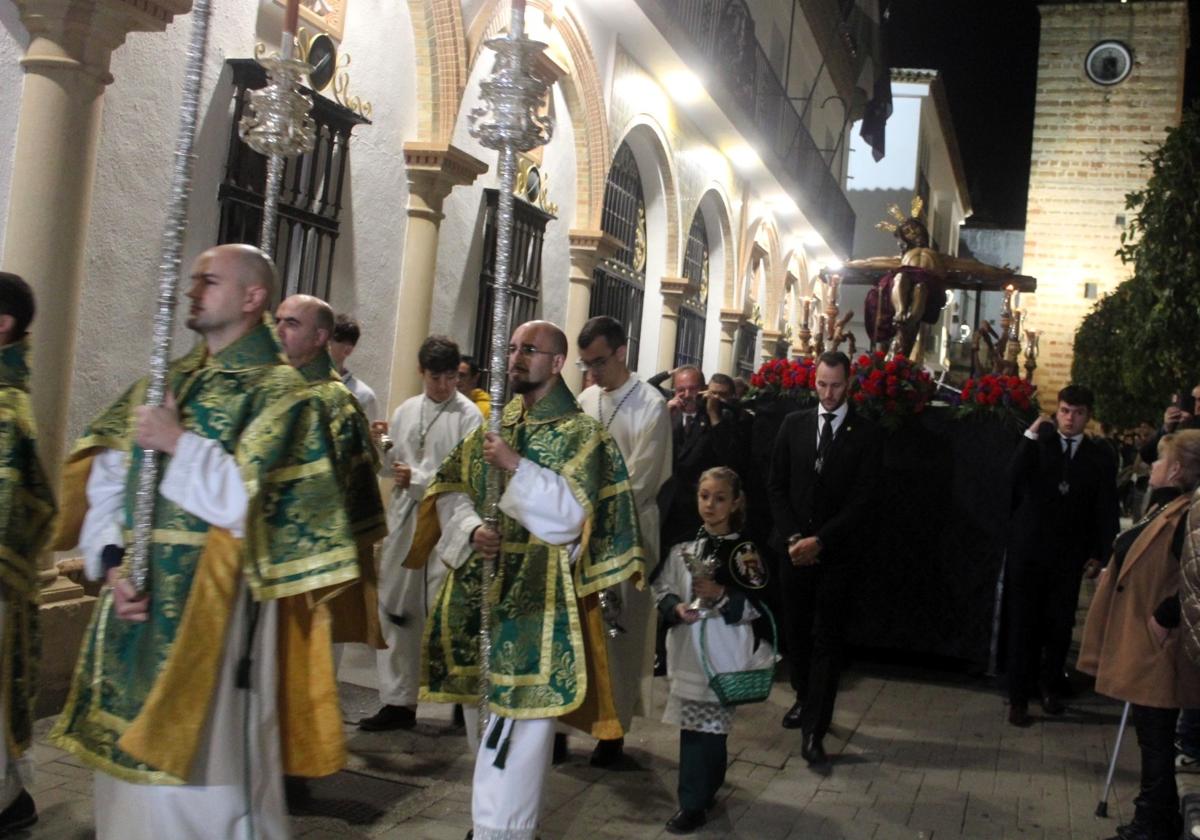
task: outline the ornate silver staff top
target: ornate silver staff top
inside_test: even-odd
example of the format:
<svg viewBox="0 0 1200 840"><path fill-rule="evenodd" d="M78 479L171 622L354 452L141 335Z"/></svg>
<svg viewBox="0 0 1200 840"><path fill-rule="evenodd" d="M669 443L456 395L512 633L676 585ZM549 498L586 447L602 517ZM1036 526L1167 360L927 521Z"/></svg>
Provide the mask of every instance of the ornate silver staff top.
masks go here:
<svg viewBox="0 0 1200 840"><path fill-rule="evenodd" d="M499 188L492 327L489 366L490 433L500 434L506 378L507 346L510 333L509 323L513 220L513 191L516 173L516 153L547 144L553 130L553 118L539 111L552 81L538 70L535 60L547 45L524 37L524 0L513 0L511 21L507 37L490 39L484 43L497 54L491 75L480 83L483 106L474 108L469 115L470 132L484 147L499 150ZM483 561L479 662L480 696L479 722L481 738L488 715L490 688L490 600L496 561ZM484 510L486 525L499 531L498 503L501 493L499 470L488 468Z"/></svg>
<svg viewBox="0 0 1200 840"><path fill-rule="evenodd" d="M193 152L211 9L210 0L196 0L192 8L192 30L187 52L168 211L162 234L159 268L157 304L153 324L153 348L149 369L146 404L155 408L164 404L167 384L166 378L169 361L183 246L192 182ZM156 450L143 449L134 504L134 535L128 577L139 594L148 589L159 462Z"/></svg>
<svg viewBox="0 0 1200 840"><path fill-rule="evenodd" d="M239 136L250 148L268 158L267 173L259 248L269 257L273 259L279 195L285 158L309 152L315 144L315 124L309 114L314 101L297 88L309 77L310 65L293 57L295 35L285 29L282 36L280 53L276 56L256 58L268 73L268 85L250 93L249 109L239 124Z"/></svg>

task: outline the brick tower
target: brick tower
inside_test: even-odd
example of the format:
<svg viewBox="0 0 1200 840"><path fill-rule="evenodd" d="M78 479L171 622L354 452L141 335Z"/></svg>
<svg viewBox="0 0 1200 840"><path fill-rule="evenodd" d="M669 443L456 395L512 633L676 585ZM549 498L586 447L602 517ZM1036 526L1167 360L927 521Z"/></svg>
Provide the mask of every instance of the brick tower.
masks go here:
<svg viewBox="0 0 1200 840"><path fill-rule="evenodd" d="M1174 0L1130 2L1041 3L1041 35L1023 266L1023 272L1038 278L1038 292L1021 302L1029 313L1027 325L1042 334L1037 378L1044 408L1051 408L1053 396L1069 379L1075 329L1097 298L1113 290L1130 272L1115 255L1125 221L1125 195L1144 186L1150 171L1142 165L1147 151L1162 141L1166 129L1180 123L1188 26L1186 3Z"/></svg>

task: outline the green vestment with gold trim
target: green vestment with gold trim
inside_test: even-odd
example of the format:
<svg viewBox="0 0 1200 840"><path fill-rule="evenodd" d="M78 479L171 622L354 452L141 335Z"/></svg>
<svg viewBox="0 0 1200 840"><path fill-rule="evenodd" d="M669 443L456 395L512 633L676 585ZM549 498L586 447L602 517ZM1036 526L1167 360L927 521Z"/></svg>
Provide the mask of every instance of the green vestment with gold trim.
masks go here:
<svg viewBox="0 0 1200 840"><path fill-rule="evenodd" d="M564 716L582 706L589 688L579 600L626 580L644 575L644 563L635 504L624 462L614 441L598 422L584 413L562 380L527 412L518 396L504 408L501 437L521 456L562 476L587 515L573 566L570 545L553 545L540 541L513 518L500 514L502 548L489 600L491 604L490 707L494 713L511 718L539 718ZM473 554L462 567L450 571L427 621L423 643L421 698L444 702L472 702L478 697L481 558ZM482 457L485 427L472 431L447 457L426 494L426 504L442 493L467 493L482 517L488 468Z"/></svg>
<svg viewBox="0 0 1200 840"><path fill-rule="evenodd" d="M30 745L40 650L38 627L39 582L37 557L48 540L56 503L36 451L36 429L29 398L28 339L24 339L0 348L0 529L0 588L7 606L0 662L0 689L7 714L5 738L12 755L19 756Z"/></svg>
<svg viewBox="0 0 1200 840"><path fill-rule="evenodd" d="M211 357L203 344L170 365L168 377L184 430L215 440L236 459L248 497L244 537L237 542L241 574L255 600L278 599L352 582L358 577L358 558L330 454L330 445L321 407L301 375L287 364L273 330L265 321ZM67 703L51 736L54 742L94 767L128 781L163 784L186 781L128 755L116 742L140 713L179 638L178 631L212 526L160 495L156 501L150 569L150 618L141 624L117 619L110 589L102 592L86 635ZM131 453L125 492L126 528L130 530L142 451L133 441L133 409L144 403L146 382L142 379L91 423L73 450L74 459L105 448ZM171 457L163 454L159 477L165 474ZM194 697L205 708L211 697Z"/></svg>
<svg viewBox="0 0 1200 840"><path fill-rule="evenodd" d="M378 474L380 466L379 456L371 439L369 422L357 400L341 379L327 351L323 349L313 360L298 369L325 408L329 432L329 442L339 483L342 489L351 528L356 540L376 541L387 535L385 510L379 490Z"/></svg>

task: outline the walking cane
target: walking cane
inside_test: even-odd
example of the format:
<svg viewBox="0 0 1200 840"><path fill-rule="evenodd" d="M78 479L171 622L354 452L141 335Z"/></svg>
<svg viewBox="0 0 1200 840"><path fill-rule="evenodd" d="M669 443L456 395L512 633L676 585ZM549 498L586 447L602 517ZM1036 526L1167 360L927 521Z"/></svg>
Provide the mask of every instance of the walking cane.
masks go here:
<svg viewBox="0 0 1200 840"><path fill-rule="evenodd" d="M1122 714L1115 743L1114 744L1102 797L1095 810L1095 816L1103 818L1108 818L1108 798L1123 737L1127 724L1130 708L1130 703L1126 701Z"/></svg>

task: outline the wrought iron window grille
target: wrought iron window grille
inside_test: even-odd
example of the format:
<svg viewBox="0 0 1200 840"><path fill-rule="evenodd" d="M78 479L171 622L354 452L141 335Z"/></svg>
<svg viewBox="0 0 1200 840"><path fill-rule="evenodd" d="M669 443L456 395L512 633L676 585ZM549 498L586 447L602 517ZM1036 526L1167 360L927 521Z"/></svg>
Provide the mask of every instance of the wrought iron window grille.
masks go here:
<svg viewBox="0 0 1200 840"><path fill-rule="evenodd" d="M313 98L312 116L316 124L317 138L313 151L286 161L278 208L279 222L275 246L276 262L281 282L277 294L281 298L297 293L309 294L328 300L331 291L334 254L340 228L343 194L348 168L351 133L357 125L370 125L370 120L321 95L305 88L303 92ZM238 126L247 105L248 93L267 84L264 70L254 59L228 59L233 85L233 111L224 178L218 189L220 212L217 242L258 244L266 177L266 158L250 149L238 138Z"/></svg>
<svg viewBox="0 0 1200 840"><path fill-rule="evenodd" d="M681 303L677 326L674 367L686 364L701 365L705 333L710 266L707 228L702 212L698 209L693 217L685 250L682 275L689 283Z"/></svg>
<svg viewBox="0 0 1200 840"><path fill-rule="evenodd" d="M627 144L622 143L614 157L606 183L601 222L602 230L616 238L622 244L613 256L600 261L593 272L593 285L589 307L589 317L605 315L615 318L625 326L627 337L626 361L631 370L637 370L644 300L646 261L646 213L640 175L634 156Z"/></svg>

